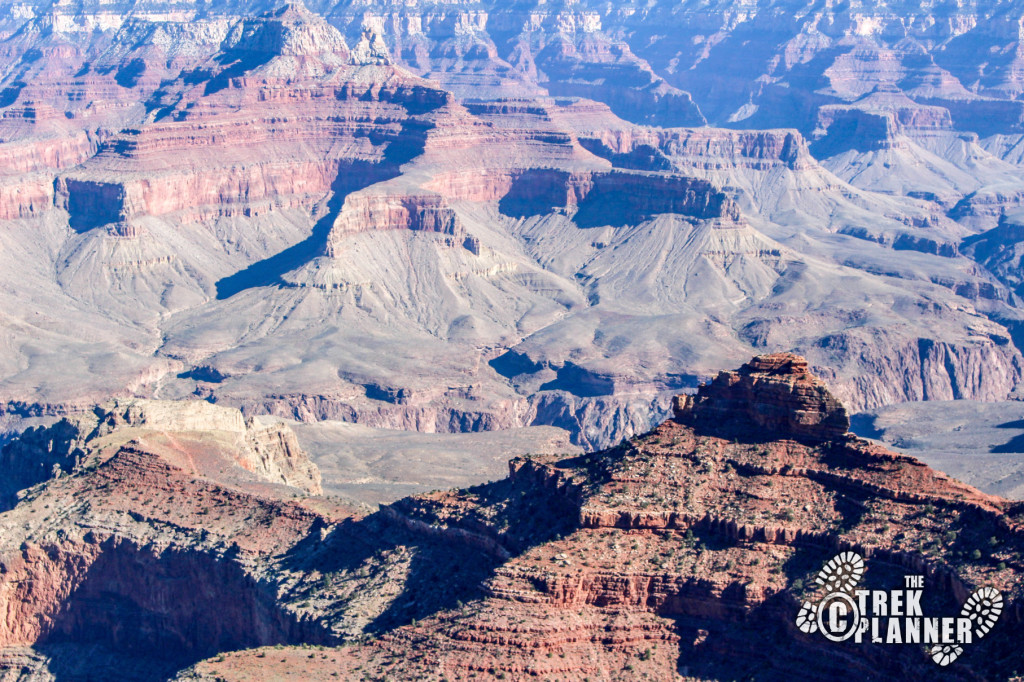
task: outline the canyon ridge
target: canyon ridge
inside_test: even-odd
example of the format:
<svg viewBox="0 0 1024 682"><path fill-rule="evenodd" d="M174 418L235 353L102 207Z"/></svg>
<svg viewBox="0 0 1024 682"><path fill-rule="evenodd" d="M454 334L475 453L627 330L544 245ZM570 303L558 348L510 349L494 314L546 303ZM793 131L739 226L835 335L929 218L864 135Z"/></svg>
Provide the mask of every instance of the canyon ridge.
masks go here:
<svg viewBox="0 0 1024 682"><path fill-rule="evenodd" d="M1024 671L1019 651L1022 500L1024 496L1024 1L909 2L492 0L406 1L0 0L0 680L240 680L269 675L361 679L781 679L810 674L847 679L1008 679ZM905 573L925 576L926 612L952 615L998 590L1003 612L973 643L942 648L829 642L806 621L837 556L864 560L869 589L896 589Z"/></svg>
<svg viewBox="0 0 1024 682"><path fill-rule="evenodd" d="M27 434L5 448L8 459L46 443L54 459L52 474L22 492L0 521L0 667L10 679L243 680L299 676L303 679L783 679L810 674L846 679L1004 680L1024 668L1020 642L1024 504L983 493L919 462L849 434L846 410L797 355L761 355L677 400L672 418L643 435L594 454L514 457L505 477L486 484L404 498L371 512L319 495L320 479L286 427L244 421L237 410L198 403L120 402ZM823 593L822 568L832 557L855 555L866 562L865 585L873 589L900 588L907 573L924 576L923 610L952 616L978 588L999 590L1001 613L945 666L923 645L836 643L799 629L798 611Z"/></svg>

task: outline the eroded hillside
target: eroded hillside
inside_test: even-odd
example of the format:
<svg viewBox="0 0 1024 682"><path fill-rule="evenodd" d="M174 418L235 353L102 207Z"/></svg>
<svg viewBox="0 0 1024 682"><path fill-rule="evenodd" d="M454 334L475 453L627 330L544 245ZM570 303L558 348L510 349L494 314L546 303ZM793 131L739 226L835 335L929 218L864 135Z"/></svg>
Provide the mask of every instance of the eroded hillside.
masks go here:
<svg viewBox="0 0 1024 682"><path fill-rule="evenodd" d="M241 679L300 671L306 679L469 678L733 679L756 672L776 680L812 672L844 679L1004 679L1024 663L1016 643L1021 616L1022 505L980 492L910 458L850 435L844 407L795 355L762 355L677 400L673 419L610 450L567 457L515 458L507 478L470 488L409 497L370 513L268 481L276 476L249 470L237 412L213 407L204 416L166 403L104 408L99 431L79 442L79 462L67 472L29 489L5 515L0 578L1 667L40 679L65 679L107 666L122 679L158 679L181 667L180 679ZM865 587L899 588L906 573L926 576L922 607L930 614L956 614L972 590L986 586L1001 591L1005 606L994 627L947 666L936 666L924 645L836 644L796 627L801 603L822 596L814 581L825 562L841 552L854 552L866 559ZM268 458L300 465L303 455L277 450ZM24 447L42 441L35 431Z"/></svg>
<svg viewBox="0 0 1024 682"><path fill-rule="evenodd" d="M646 430L669 413L670 397L755 352L801 351L854 412L910 400L1006 400L1022 380L1016 215L1021 193L1012 4L910 7L900 3L817 11L798 2L736 8L458 3L408 5L212 3L201 8L162 0L141 5L15 3L0 32L0 313L3 317L0 392L5 421L68 414L115 397L208 398L255 413L431 432L487 431L545 424L568 430L576 444L592 450ZM975 68L964 61L974 48L1004 55Z"/></svg>

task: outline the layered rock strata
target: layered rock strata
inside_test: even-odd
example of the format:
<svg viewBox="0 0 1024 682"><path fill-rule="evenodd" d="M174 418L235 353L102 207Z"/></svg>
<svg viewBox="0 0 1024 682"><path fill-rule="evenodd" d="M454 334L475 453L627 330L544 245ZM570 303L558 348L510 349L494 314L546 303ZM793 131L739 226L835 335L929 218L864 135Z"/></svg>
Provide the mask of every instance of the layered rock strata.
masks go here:
<svg viewBox="0 0 1024 682"><path fill-rule="evenodd" d="M727 429L733 425L753 431L760 430L801 438L828 440L841 437L848 432L850 424L845 408L809 370L806 359L790 354L777 354L757 357L734 372L721 372L715 379L699 388L696 396L680 395L674 406L675 418L685 424L702 424Z"/></svg>
<svg viewBox="0 0 1024 682"><path fill-rule="evenodd" d="M0 451L0 467L5 473L2 504L5 508L14 506L18 492L47 480L78 472L90 461L125 444L144 442L171 449L165 456L193 474L232 478L252 482L262 481L286 485L314 494L322 493L320 472L302 451L292 431L285 425L255 418L244 419L239 410L215 406L203 401L179 402L140 400L121 400L98 406L90 413L63 418L52 426L32 428L4 445ZM176 437L195 438L199 433L210 443L204 457L190 456L183 460L173 453Z"/></svg>
<svg viewBox="0 0 1024 682"><path fill-rule="evenodd" d="M549 423L569 428L582 446L603 447L648 428L665 415L671 395L751 353L793 349L804 354L855 412L907 399L1006 399L1021 381L1020 314L1012 271L1013 231L990 232L995 259L971 237L1019 206L1019 105L1013 101L1013 59L988 65L986 78L970 76L972 41L1011 56L1016 39L1008 8L934 8L910 30L923 54L890 40L901 6L805 12L803 4L694 11L583 5L571 8L383 4L374 8L324 1L282 7L227 1L198 8L164 1L108 6L90 1L41 11L23 4L0 23L0 253L9 354L0 363L0 401L61 414L114 396L197 395L258 412L433 430L484 429ZM526 357L534 370L508 375L496 358ZM432 393L437 400L402 404L374 397ZM206 382L188 370L211 366L222 379ZM387 345L386 363L357 350ZM678 34L650 35L644 25L672 26ZM281 347L305 349L303 358L278 355Z"/></svg>
<svg viewBox="0 0 1024 682"><path fill-rule="evenodd" d="M981 493L914 460L846 434L844 409L795 355L758 356L736 372L725 372L680 406L679 418L611 450L567 459L539 458L512 460L508 479L461 491L437 493L399 501L381 512L387 523L473 551L492 564L479 598L416 617L368 641L338 649L238 652L193 666L178 679L243 679L258 668L264 674L283 674L301 661L310 680L342 675L498 679L522 676L618 679L730 679L769 670L778 678L812 673L844 679L903 679L910 674L951 681L1006 676L1022 663L1014 634L1022 617L1020 583L1024 529L1021 505ZM901 588L905 572L925 575L925 612L953 614L974 587L985 585L1001 590L1008 604L1002 618L988 636L970 646L956 663L941 669L921 647L833 642L799 633L794 624L800 600L814 598L814 577L825 561L841 551L854 551L867 558L866 584L875 589Z"/></svg>

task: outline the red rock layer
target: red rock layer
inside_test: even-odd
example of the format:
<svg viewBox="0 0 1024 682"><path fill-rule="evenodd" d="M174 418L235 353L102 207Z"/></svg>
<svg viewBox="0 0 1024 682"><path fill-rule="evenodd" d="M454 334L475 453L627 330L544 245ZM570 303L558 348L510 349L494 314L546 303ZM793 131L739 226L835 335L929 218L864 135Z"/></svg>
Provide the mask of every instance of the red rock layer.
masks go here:
<svg viewBox="0 0 1024 682"><path fill-rule="evenodd" d="M73 641L128 649L144 647L160 658L162 652L175 656L208 655L227 647L323 638L314 628L304 627L277 605L274 594L252 574L252 562L307 533L317 516L294 505L283 504L192 479L188 473L137 447L125 446L86 479L73 476L61 477L43 493L41 505L59 505L63 520L59 534L26 539L19 550L9 545L0 550L0 646L32 645L47 642ZM236 556L232 559L209 550L226 536L231 538ZM218 603L216 618L209 610L210 601Z"/></svg>
<svg viewBox="0 0 1024 682"><path fill-rule="evenodd" d="M806 360L798 356L784 353L759 356L736 371L722 372L711 382L700 387L696 396L680 396L675 406L675 416L680 422L712 428L727 428L731 425L740 432L755 433L759 427L775 435L823 440L841 438L849 429L849 420L842 404L832 396L822 382L810 374Z"/></svg>
<svg viewBox="0 0 1024 682"><path fill-rule="evenodd" d="M58 194L70 213L108 222L144 215L181 214L181 220L192 221L208 216L245 212L249 205L272 199L278 206L310 206L333 188L374 178L365 168L385 162L384 149L401 136L409 115L403 106L418 107L423 88L411 87L352 86L344 83L303 88L288 80L234 79L217 102L204 102L177 120L148 126L122 134L108 143L94 159L58 182ZM444 101L443 93L435 93L437 100Z"/></svg>
<svg viewBox="0 0 1024 682"><path fill-rule="evenodd" d="M1023 619L1024 506L981 493L906 457L843 433L845 412L799 357L770 354L721 375L682 406L680 417L614 449L571 458L521 458L511 461L509 478L473 488L407 498L363 519L313 510L327 501L276 501L212 466L234 421L219 419L209 432L148 434L120 447L111 437L161 423L192 429L194 413L161 416L159 404L113 411L92 431L95 442L66 474L26 492L16 508L0 516L0 646L89 641L114 654L171 642L183 662L207 650L287 642L321 645L339 639L360 640L341 649L253 649L207 661L182 674L182 679L242 679L249 674L286 674L301 659L305 679L386 675L406 679L558 677L614 679L735 679L770 667L781 676L927 676L945 680L991 678L1024 662L1014 633ZM793 623L801 599L812 598L814 576L826 559L848 549L868 559L867 587L901 587L904 572L925 575L928 614L952 615L973 588L985 584L1003 591L1007 609L997 628L949 668L938 669L919 647L841 644L798 633ZM205 602L173 590L187 579L209 596ZM88 632L85 605L113 602L119 609L94 611ZM76 441L54 430L50 442ZM140 623L130 633L120 623Z"/></svg>
<svg viewBox="0 0 1024 682"><path fill-rule="evenodd" d="M775 677L981 679L1013 670L1022 661L1014 632L1024 618L1021 589L1024 507L983 494L915 461L845 434L845 412L798 356L774 355L757 357L738 371L724 373L681 409L682 423L672 421L613 450L570 459L517 459L510 463L510 478L473 489L408 498L387 508L387 517L409 529L471 548L500 562L486 583L483 597L400 627L362 645L311 655L303 671L312 680L337 674L426 679L470 678L733 679L770 670ZM987 584L1003 591L1008 606L1000 626L953 666L938 669L919 647L841 644L798 633L793 623L801 599L813 598L815 574L827 558L850 549L867 558L870 587L902 587L904 572L925 575L928 613L953 614L974 587ZM241 652L198 665L181 679L241 679L264 665L259 653ZM731 410L739 421L762 425L741 439L719 427ZM283 674L296 659L288 652L269 661L271 670Z"/></svg>

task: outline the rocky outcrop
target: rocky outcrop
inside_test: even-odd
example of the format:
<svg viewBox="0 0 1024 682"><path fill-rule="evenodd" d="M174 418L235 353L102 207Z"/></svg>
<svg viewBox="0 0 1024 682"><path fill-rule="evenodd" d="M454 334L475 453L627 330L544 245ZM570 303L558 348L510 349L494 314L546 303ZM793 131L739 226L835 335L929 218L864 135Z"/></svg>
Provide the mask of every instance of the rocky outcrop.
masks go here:
<svg viewBox="0 0 1024 682"><path fill-rule="evenodd" d="M465 236L465 231L456 214L439 195L372 195L368 193L357 193L347 197L327 239L324 255L331 257L344 248L343 241L346 236L367 231L392 230L406 230L438 233L457 238L454 243L461 244Z"/></svg>
<svg viewBox="0 0 1024 682"><path fill-rule="evenodd" d="M1019 217L1008 218L1003 214L997 226L980 234L972 236L964 240L961 249L965 254L982 264L1018 296L1024 296L1024 275L1018 266L1024 253L1024 225Z"/></svg>
<svg viewBox="0 0 1024 682"><path fill-rule="evenodd" d="M98 143L96 135L78 131L68 133L54 139L32 139L24 141L13 141L0 146L0 176L4 177L0 190L0 220L10 220L38 218L54 207L55 190L52 172L71 167L83 162L94 154Z"/></svg>
<svg viewBox="0 0 1024 682"><path fill-rule="evenodd" d="M0 467L5 473L0 508L14 507L19 492L50 479L73 473L103 460L114 447L129 442L166 439L172 452L177 439L206 434L210 444L201 455L192 455L179 464L197 474L220 478L224 467L235 468L238 482L266 481L291 486L315 494L322 493L320 472L300 448L293 432L285 424L261 421L255 418L244 419L239 410L211 405L204 401L175 402L171 401L120 400L97 407L90 413L63 418L52 426L33 428L5 444L0 452ZM169 461L178 461L179 455L168 453Z"/></svg>
<svg viewBox="0 0 1024 682"><path fill-rule="evenodd" d="M1013 185L996 185L984 187L965 196L950 209L950 216L957 220L985 230L993 229L999 226L1005 216L1018 214L1024 206L1024 189Z"/></svg>
<svg viewBox="0 0 1024 682"><path fill-rule="evenodd" d="M327 55L345 60L349 55L348 47L340 33L317 15L312 13L301 3L288 3L262 16L243 20L236 25L224 40L222 47L229 54L242 59L247 54L254 55L253 59L264 60L269 56L302 57Z"/></svg>
<svg viewBox="0 0 1024 682"><path fill-rule="evenodd" d="M356 423L375 428L437 433L498 431L536 425L554 426L569 432L572 442L588 449L603 448L650 429L652 417L659 420L670 412L671 396L661 387L637 394L630 390L621 395L580 396L563 390L550 390L528 397L481 399L460 387L434 387L418 390L370 385L364 397L306 394L270 395L260 399L227 399L226 403L236 405L247 415L268 415L305 422L320 421L340 421Z"/></svg>
<svg viewBox="0 0 1024 682"><path fill-rule="evenodd" d="M412 111L422 113L444 104L450 95L382 61L352 55L340 33L321 17L294 3L257 17L239 20L225 35L216 54L167 80L146 106L159 113L153 118L125 128L105 142L85 165L58 178L55 202L69 212L72 223L79 231L137 217L173 215L184 222L251 214L255 211L301 207L308 211L330 191L370 184L387 173L375 173L371 166L384 163L384 149L402 135L402 126ZM233 110L242 115L238 118L223 115Z"/></svg>
<svg viewBox="0 0 1024 682"><path fill-rule="evenodd" d="M989 336L969 338L959 342L929 337L899 341L892 339L885 343L886 353L873 359L863 355L858 356L856 370L843 369L844 358L855 358L857 349L866 349L869 343L856 329L823 337L814 347L807 347L804 352L829 382L837 396L855 412L875 406L907 401L967 399L989 401L1005 400L1014 389L1024 368L1012 345L1009 332L992 328ZM885 338L885 334L872 335L875 341Z"/></svg>
<svg viewBox="0 0 1024 682"><path fill-rule="evenodd" d="M814 135L816 139L813 152L819 159L853 150L860 153L905 147L905 142L897 138L901 135L909 135L920 138L939 131L953 131L953 122L948 108L917 103L891 86L877 87L874 92L849 105L830 104L821 106L818 110Z"/></svg>
<svg viewBox="0 0 1024 682"><path fill-rule="evenodd" d="M818 126L825 131L825 137L816 144L814 150L819 159L852 150L862 153L891 148L895 143L893 139L897 135L898 127L895 115L888 112L874 112L856 108L831 107L827 109L823 107L819 112Z"/></svg>
<svg viewBox="0 0 1024 682"><path fill-rule="evenodd" d="M77 542L25 546L18 556L4 556L2 579L4 588L0 601L0 647L71 643L79 647L99 646L114 651L149 651L160 664L179 665L223 651L255 646L325 640L316 631L280 609L271 590L234 562L220 560L205 552L176 548L140 547L127 540L93 534Z"/></svg>
<svg viewBox="0 0 1024 682"><path fill-rule="evenodd" d="M0 43L0 175L0 216L22 223L0 245L12 277L0 312L11 315L14 352L0 379L12 386L5 399L84 405L134 391L118 376L90 371L97 361L54 363L32 349L40 338L57 354L122 353L141 365L165 353L231 376L224 383L165 376L165 395L197 395L282 414L347 415L364 423L443 430L539 422L566 425L586 447L599 447L656 424L682 377L703 376L723 360L771 348L800 351L817 367L843 367L831 382L853 409L926 396L1004 399L1020 380L1018 351L984 320L1011 302L984 270L965 265L958 247L968 230L943 213L972 190L953 217L986 224L1017 201L1006 164L989 159L958 121L965 107L1001 99L965 88L953 115L946 99L963 74L906 60L905 47L827 10L775 26L769 16L794 17L792 5L734 15L610 9L587 2L571 8L385 4L373 8L315 3L266 10L230 1L207 12L157 1L131 10L89 2L23 18L24 30ZM367 331L415 354L432 339L452 344L463 368L453 373L419 357L433 387L478 385L476 403L421 405L366 402L342 380L349 349L364 344ZM493 356L542 341L545 378L526 385L485 369ZM903 174L879 170L881 155L905 142L930 170L890 189L853 179ZM322 338L323 382L305 386L304 362L279 367L270 357L297 338ZM868 145L843 152L850 173L833 175L815 161L808 139ZM359 361L368 371L356 384L403 389L387 363ZM775 61L735 80L733 55L763 48ZM636 34L640 19L679 29L694 42ZM653 368L639 339L654 338L670 352ZM690 89L684 82L711 66L718 89ZM778 313L788 290L807 292L791 315ZM624 314L657 333L614 330ZM796 35L767 45L745 29ZM18 294L22 270L31 275L32 304ZM908 328L896 323L906 310L924 311ZM978 189L972 176L1010 178ZM36 325L36 312L54 309L54 320ZM840 309L824 322L807 312ZM922 338L941 350L916 350ZM702 127L705 117L730 128Z"/></svg>
<svg viewBox="0 0 1024 682"><path fill-rule="evenodd" d="M698 677L735 677L763 664L759 647L765 627L786 633L774 643L771 660L775 670L924 676L935 666L917 647L839 645L798 634L791 624L823 561L839 551L856 551L868 561L867 583L896 569L925 576L929 615L961 602L976 585L992 585L1004 593L1006 629L996 629L950 668L954 677L995 677L1021 660L1013 630L1023 617L1019 555L1024 545L1022 505L981 493L907 457L847 434L845 411L799 356L776 354L756 357L737 370L723 373L677 404L677 418L612 449L573 457L523 457L510 461L508 478L460 491L435 492L401 500L372 515L354 515L326 499L299 499L251 479L236 479L223 465L229 444L241 460L270 468L267 450L292 451L293 440L229 409L201 403L121 401L97 410L87 428L72 432L70 420L22 438L63 453L75 442L84 454L67 473L30 489L0 520L0 671L24 667L40 675L57 670L58 658L36 658L32 648L92 662L125 660L124 676L141 664L166 676L204 656L217 655L180 673L180 679L240 679L248 674L283 675L300 664L307 680L355 673L435 680L439 663L448 678L537 675L671 678L684 665ZM343 638L359 641L332 649Z"/></svg>
<svg viewBox="0 0 1024 682"><path fill-rule="evenodd" d="M760 355L736 371L722 372L712 381L699 387L696 396L681 395L674 406L675 418L682 423L725 430L731 426L753 433L760 428L775 435L818 440L841 438L849 429L850 423L844 407L809 370L807 360L791 354Z"/></svg>
<svg viewBox="0 0 1024 682"><path fill-rule="evenodd" d="M312 494L322 494L321 475L315 464L303 452L294 433L284 424L274 424L262 425L257 418L251 418L246 421L245 437L247 446L243 451L239 462L241 466L264 480L283 484L304 490Z"/></svg>
<svg viewBox="0 0 1024 682"><path fill-rule="evenodd" d="M19 178L13 181L7 181L0 189L0 220L13 220L38 217L53 207L53 192L52 183L48 177Z"/></svg>
<svg viewBox="0 0 1024 682"><path fill-rule="evenodd" d="M775 167L802 170L814 163L806 141L800 133L794 130L779 130L760 131L705 128L660 130L636 128L601 132L599 137L581 137L580 143L590 151L612 162L614 166L642 170L659 170L673 168L670 156L678 163L685 160L686 166L706 170L720 169L726 160L729 165L758 170L768 170Z"/></svg>
<svg viewBox="0 0 1024 682"><path fill-rule="evenodd" d="M619 226L639 223L656 215L672 213L703 219L720 218L735 220L739 219L739 209L732 201L706 181L680 176L668 176L637 172L613 171L605 173L571 173L553 170L528 170L515 178L508 191L500 200L501 212L516 217L543 214L558 209L574 212L573 221L581 227L593 227L603 225Z"/></svg>
<svg viewBox="0 0 1024 682"><path fill-rule="evenodd" d="M70 421L63 419L50 428L38 427L28 429L17 438L4 444L0 450L0 468L4 473L4 480L0 488L0 510L7 510L16 504L17 493L36 484L67 473L80 465L85 454L82 431Z"/></svg>
<svg viewBox="0 0 1024 682"><path fill-rule="evenodd" d="M306 535L324 519L292 503L250 493L198 478L145 443L146 436L135 429L138 440L119 447L98 464L94 459L70 473L35 489L13 509L0 516L0 650L30 646L55 653L39 667L57 675L68 669L104 669L121 659L125 670L106 673L114 678L132 678L138 668L169 674L190 662L228 648L303 642L327 643L333 639L320 625L307 621L280 603L275 574L267 572L269 558ZM171 443L182 464L208 456L217 431L179 434ZM6 671L6 661L0 655L0 670Z"/></svg>

